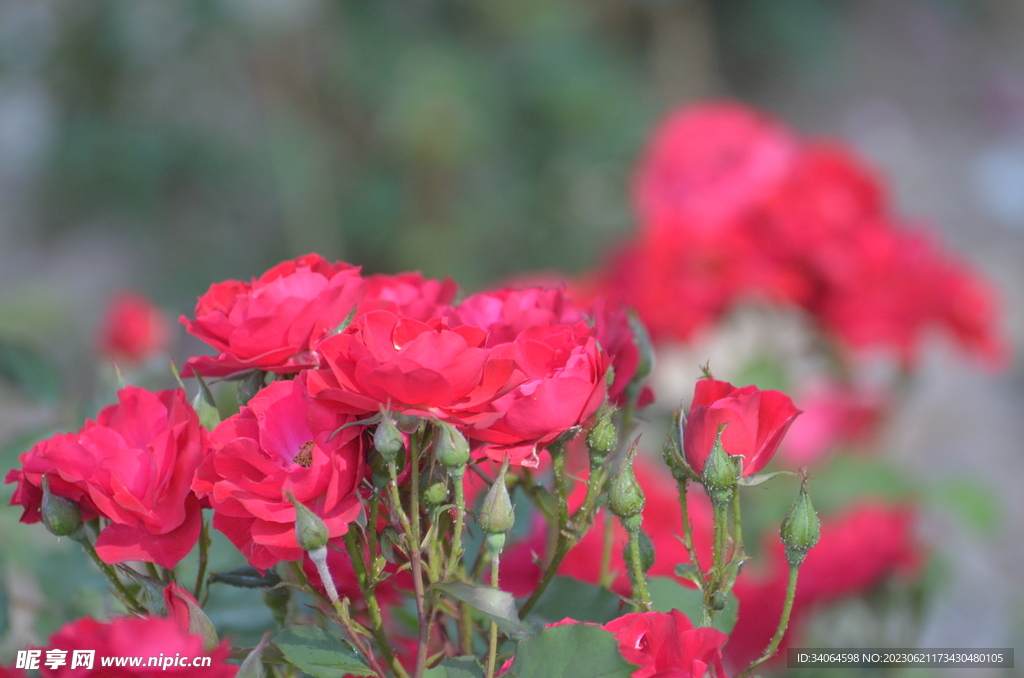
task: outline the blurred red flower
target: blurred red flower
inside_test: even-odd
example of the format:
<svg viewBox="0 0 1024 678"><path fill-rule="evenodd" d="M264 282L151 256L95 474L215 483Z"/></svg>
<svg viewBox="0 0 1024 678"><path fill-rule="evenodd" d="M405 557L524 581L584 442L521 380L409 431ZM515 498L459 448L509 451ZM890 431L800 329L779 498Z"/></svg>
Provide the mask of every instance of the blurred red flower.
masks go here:
<svg viewBox="0 0 1024 678"><path fill-rule="evenodd" d="M170 336L169 322L164 313L145 296L133 293L122 293L113 298L107 309L98 337L98 346L100 352L131 364L141 363L150 357L166 351Z"/></svg>

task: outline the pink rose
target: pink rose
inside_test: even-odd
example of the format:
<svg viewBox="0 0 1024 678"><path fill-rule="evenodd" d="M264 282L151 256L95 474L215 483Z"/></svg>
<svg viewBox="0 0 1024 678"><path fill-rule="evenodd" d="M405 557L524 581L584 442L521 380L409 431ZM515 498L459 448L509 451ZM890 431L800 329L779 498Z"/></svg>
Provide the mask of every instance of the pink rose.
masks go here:
<svg viewBox="0 0 1024 678"><path fill-rule="evenodd" d="M110 521L97 538L96 551L105 562L114 563L135 560L151 562L170 568L186 556L198 539L201 521L199 500L190 491L193 475L200 462L207 435L181 389L153 393L130 385L118 392L118 404L105 407L94 422L90 421L76 434L61 434L41 442L19 458L23 468L10 471L5 482L19 482L10 504L24 506L21 522L39 523L43 474L48 477L52 493L79 503L84 521L101 515Z"/></svg>
<svg viewBox="0 0 1024 678"><path fill-rule="evenodd" d="M444 280L426 279L418 272L408 272L394 275L379 274L364 277L368 287L366 295L359 305L359 314L374 310L389 310L401 316L423 321L438 315L452 303L458 291L455 282L448 277Z"/></svg>

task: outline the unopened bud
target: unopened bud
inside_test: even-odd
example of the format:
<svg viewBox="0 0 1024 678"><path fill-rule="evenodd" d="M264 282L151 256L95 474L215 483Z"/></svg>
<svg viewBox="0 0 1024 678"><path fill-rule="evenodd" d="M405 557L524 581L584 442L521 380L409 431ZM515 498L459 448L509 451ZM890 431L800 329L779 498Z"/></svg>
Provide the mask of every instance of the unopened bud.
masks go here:
<svg viewBox="0 0 1024 678"><path fill-rule="evenodd" d="M503 534L512 529L514 522L514 511L505 481L507 471L510 461L506 458L497 477L485 497L479 516L478 522L485 533L492 534Z"/></svg>
<svg viewBox="0 0 1024 678"><path fill-rule="evenodd" d="M374 434L374 447L378 452L385 462L394 462L400 453L404 452L404 439L396 424L392 418L386 412L378 424Z"/></svg>
<svg viewBox="0 0 1024 678"><path fill-rule="evenodd" d="M329 531L323 520L307 507L296 499L291 494L286 492L285 497L295 506L296 515L295 528L296 540L300 548L308 552L319 549L325 546L329 538Z"/></svg>
<svg viewBox="0 0 1024 678"><path fill-rule="evenodd" d="M731 491L735 486L739 477L739 473L735 459L726 453L721 442L725 424L721 424L718 429L715 441L710 454L705 462L702 478L703 483L714 500L718 501L724 498L727 502L731 495Z"/></svg>
<svg viewBox="0 0 1024 678"><path fill-rule="evenodd" d="M47 529L56 536L65 536L75 534L82 524L80 508L77 503L67 498L55 495L50 491L48 477L43 473L42 480L43 497L41 504L41 519Z"/></svg>
<svg viewBox="0 0 1024 678"><path fill-rule="evenodd" d="M181 630L188 634L200 636L203 640L204 649L208 652L217 647L219 640L213 624L194 597L186 590L173 583L164 589L164 599L167 611L174 619Z"/></svg>
<svg viewBox="0 0 1024 678"><path fill-rule="evenodd" d="M447 501L449 494L448 478L443 471L435 467L436 470L432 471L428 469L421 477L420 484L420 501L423 506L429 509L438 507L442 505Z"/></svg>
<svg viewBox="0 0 1024 678"><path fill-rule="evenodd" d="M611 420L614 411L611 407L602 412L597 421L586 437L586 441L590 454L590 462L591 468L601 467L608 455L614 451L617 443L617 433L614 425Z"/></svg>
<svg viewBox="0 0 1024 678"><path fill-rule="evenodd" d="M711 596L711 608L717 611L721 611L725 609L728 601L726 594L721 591L715 591Z"/></svg>
<svg viewBox="0 0 1024 678"><path fill-rule="evenodd" d="M618 473L612 483L609 500L609 510L615 515L621 519L639 515L645 506L646 500L642 489L636 478L633 468L633 464L639 439L638 437L633 443Z"/></svg>
<svg viewBox="0 0 1024 678"><path fill-rule="evenodd" d="M465 467L470 458L469 445L462 433L454 426L445 422L435 422L434 437L433 445L435 458L448 469Z"/></svg>
<svg viewBox="0 0 1024 678"><path fill-rule="evenodd" d="M683 453L681 442L685 416L681 407L673 413L673 423L663 449L663 459L670 470L674 479L681 481L685 480L692 475Z"/></svg>
<svg viewBox="0 0 1024 678"><path fill-rule="evenodd" d="M816 545L820 537L820 521L813 507L807 488L807 481L806 476L802 483L799 495L784 519L780 529L781 540L785 546L787 560L793 566L799 566L805 559L808 551Z"/></svg>

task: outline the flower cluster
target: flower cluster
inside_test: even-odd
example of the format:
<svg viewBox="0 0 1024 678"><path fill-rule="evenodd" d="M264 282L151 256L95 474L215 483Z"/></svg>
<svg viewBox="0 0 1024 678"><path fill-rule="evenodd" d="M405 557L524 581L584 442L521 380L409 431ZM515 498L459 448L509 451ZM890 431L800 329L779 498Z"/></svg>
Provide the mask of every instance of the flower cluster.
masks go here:
<svg viewBox="0 0 1024 678"><path fill-rule="evenodd" d="M635 175L634 194L639 233L612 253L606 266L580 285L580 295L597 294L619 299L636 308L655 338L686 340L743 299L758 298L802 307L828 333L849 349L890 351L908 365L915 361L924 332L936 327L946 330L962 346L997 366L1007 359L993 290L975 273L946 251L926 229L907 225L892 213L878 177L846 147L835 143L802 140L778 121L736 103L715 102L677 110L663 121L650 140Z"/></svg>

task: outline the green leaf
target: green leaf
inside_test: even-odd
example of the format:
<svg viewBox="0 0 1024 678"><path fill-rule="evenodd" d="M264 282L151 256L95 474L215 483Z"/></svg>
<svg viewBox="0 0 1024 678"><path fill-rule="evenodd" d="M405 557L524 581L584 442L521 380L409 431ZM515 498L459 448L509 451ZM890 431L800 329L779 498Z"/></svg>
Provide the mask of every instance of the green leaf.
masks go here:
<svg viewBox="0 0 1024 678"><path fill-rule="evenodd" d="M262 659L263 651L269 636L269 632L265 632L258 645L246 656L239 669L236 678L265 678L266 673L264 667Z"/></svg>
<svg viewBox="0 0 1024 678"><path fill-rule="evenodd" d="M56 366L38 350L27 342L13 339L0 337L0 380L4 381L23 395L34 400L46 403L55 403L60 399L61 391L60 377Z"/></svg>
<svg viewBox="0 0 1024 678"><path fill-rule="evenodd" d="M510 673L520 678L629 678L637 667L627 662L620 654L617 639L609 632L597 626L579 623L546 628L534 636L523 640L517 644L515 658Z"/></svg>
<svg viewBox="0 0 1024 678"><path fill-rule="evenodd" d="M675 570L675 575L679 577L687 579L691 581L699 587L703 586L703 575L701 571L691 563L681 563L676 565Z"/></svg>
<svg viewBox="0 0 1024 678"><path fill-rule="evenodd" d="M280 650L289 663L316 678L341 678L348 674L359 676L369 676L374 674L354 649L344 640L318 627L309 625L302 625L285 628L274 636L273 642Z"/></svg>
<svg viewBox="0 0 1024 678"><path fill-rule="evenodd" d="M443 660L435 667L424 672L424 678L484 678L485 674L483 666L479 662L475 656L464 656L462 657L447 658Z"/></svg>
<svg viewBox="0 0 1024 678"><path fill-rule="evenodd" d="M577 621L603 624L621 615L621 598L607 588L590 584L565 576L555 576L541 598L530 614L529 619L543 624L557 622L568 617Z"/></svg>
<svg viewBox="0 0 1024 678"><path fill-rule="evenodd" d="M218 573L212 573L209 578L209 583L221 583L242 588L264 588L276 586L281 583L281 579L272 569L261 575L257 569L251 566L246 566L228 572Z"/></svg>
<svg viewBox="0 0 1024 678"><path fill-rule="evenodd" d="M529 633L529 629L520 622L514 598L511 593L490 587L469 584L462 582L437 583L432 587L455 599L466 603L478 610L495 622L503 633L510 636L521 636Z"/></svg>
<svg viewBox="0 0 1024 678"><path fill-rule="evenodd" d="M648 582L648 589L654 610L667 613L675 608L686 615L695 626L699 623L702 614L703 600L703 594L700 590L686 587L675 580L667 577L651 577ZM727 634L731 632L737 620L739 601L731 592L727 597L726 607L715 615L713 627Z"/></svg>
<svg viewBox="0 0 1024 678"><path fill-rule="evenodd" d="M779 471L770 473L758 474L742 477L738 480L738 484L742 486L758 486L778 476L786 475L796 477L795 473L787 471Z"/></svg>
<svg viewBox="0 0 1024 678"><path fill-rule="evenodd" d="M199 391L193 400L192 405L196 412L202 425L208 430L213 430L219 424L221 420L214 396L200 374L194 373L199 385Z"/></svg>

